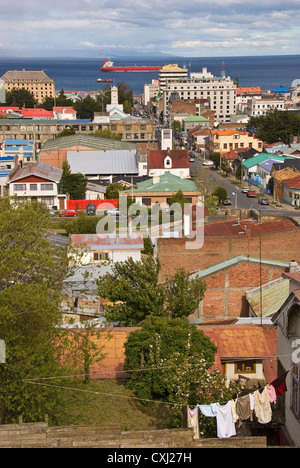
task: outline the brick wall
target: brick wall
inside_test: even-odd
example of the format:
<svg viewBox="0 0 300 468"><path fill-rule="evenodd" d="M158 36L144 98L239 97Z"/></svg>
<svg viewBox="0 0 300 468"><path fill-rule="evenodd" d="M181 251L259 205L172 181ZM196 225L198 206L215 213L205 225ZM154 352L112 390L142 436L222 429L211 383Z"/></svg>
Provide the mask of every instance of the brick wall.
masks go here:
<svg viewBox="0 0 300 468"><path fill-rule="evenodd" d="M245 261L241 261L236 264L211 274L205 277L207 290L206 289L204 300L200 305L193 317L205 320L203 321L229 319L248 316L248 304L246 298L245 292L259 286L260 284L260 267L259 263ZM276 279L280 278L285 269L284 267L279 267L268 264L262 265L262 283L264 284Z"/></svg>
<svg viewBox="0 0 300 468"><path fill-rule="evenodd" d="M157 254L161 262L162 267L160 279L163 281L167 277L173 275L178 268L184 268L190 272L198 270L202 270L237 256L249 256L259 258L260 254L260 235L251 235L250 231L247 231L246 235L242 233L241 237L226 236L216 237L205 237L203 245L201 249L186 249L185 238L160 238L157 242ZM288 262L293 259L300 263L300 229L296 227L288 230L264 233L261 236L261 244L262 258Z"/></svg>

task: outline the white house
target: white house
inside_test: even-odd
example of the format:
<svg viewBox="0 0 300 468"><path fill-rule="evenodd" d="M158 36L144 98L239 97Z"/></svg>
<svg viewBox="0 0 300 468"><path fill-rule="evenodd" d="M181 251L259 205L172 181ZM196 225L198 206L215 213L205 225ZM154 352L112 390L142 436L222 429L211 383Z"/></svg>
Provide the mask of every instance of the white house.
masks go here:
<svg viewBox="0 0 300 468"><path fill-rule="evenodd" d="M53 107L53 117L54 119L65 120L76 120L77 118L77 114L76 110L72 107L68 106L55 106L57 107Z"/></svg>
<svg viewBox="0 0 300 468"><path fill-rule="evenodd" d="M33 164L28 164L23 167L19 167L9 175L8 184L8 192L11 197L16 196L19 201L24 201L41 202L50 207L57 207L57 209L64 209L66 197L65 195L59 195L58 187L63 171L59 168L40 162Z"/></svg>
<svg viewBox="0 0 300 468"><path fill-rule="evenodd" d="M142 234L135 233L134 235L122 234L115 236L108 234L77 234L71 235L71 246L79 251L79 262L84 265L93 264L100 264L104 262L123 262L130 258L131 258L135 261L141 261L141 253L144 248L144 243Z"/></svg>
<svg viewBox="0 0 300 468"><path fill-rule="evenodd" d="M190 166L188 150L172 150L168 149L166 150L149 150L149 165L148 169L150 177L158 177L164 174L169 173L182 178L190 178Z"/></svg>

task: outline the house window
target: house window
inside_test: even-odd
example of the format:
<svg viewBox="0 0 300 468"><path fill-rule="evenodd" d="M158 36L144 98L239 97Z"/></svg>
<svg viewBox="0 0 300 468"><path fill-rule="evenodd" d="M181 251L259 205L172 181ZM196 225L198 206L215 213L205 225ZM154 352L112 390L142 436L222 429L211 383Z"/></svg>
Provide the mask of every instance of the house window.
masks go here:
<svg viewBox="0 0 300 468"><path fill-rule="evenodd" d="M37 184L30 184L30 191L37 191Z"/></svg>
<svg viewBox="0 0 300 468"><path fill-rule="evenodd" d="M14 191L26 191L26 184L14 184Z"/></svg>
<svg viewBox="0 0 300 468"><path fill-rule="evenodd" d="M53 184L41 184L41 190L44 191L52 191L53 189Z"/></svg>
<svg viewBox="0 0 300 468"><path fill-rule="evenodd" d="M236 374L241 373L245 374L250 373L255 373L256 371L256 362L254 361L241 361L237 363L235 363L235 372Z"/></svg>
<svg viewBox="0 0 300 468"><path fill-rule="evenodd" d="M96 261L102 261L109 260L109 253L107 252L93 252L93 260Z"/></svg>

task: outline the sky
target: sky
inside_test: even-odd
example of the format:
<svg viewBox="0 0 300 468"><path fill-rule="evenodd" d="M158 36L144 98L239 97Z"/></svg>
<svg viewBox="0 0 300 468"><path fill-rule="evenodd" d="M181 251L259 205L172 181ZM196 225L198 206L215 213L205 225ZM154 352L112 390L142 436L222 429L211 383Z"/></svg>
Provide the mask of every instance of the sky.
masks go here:
<svg viewBox="0 0 300 468"><path fill-rule="evenodd" d="M162 54L186 57L243 56L300 54L300 0L158 0L127 0L123 2L119 0L1 0L0 34L0 56L23 57L58 57L62 56L85 57L108 57L130 55L158 55Z"/></svg>

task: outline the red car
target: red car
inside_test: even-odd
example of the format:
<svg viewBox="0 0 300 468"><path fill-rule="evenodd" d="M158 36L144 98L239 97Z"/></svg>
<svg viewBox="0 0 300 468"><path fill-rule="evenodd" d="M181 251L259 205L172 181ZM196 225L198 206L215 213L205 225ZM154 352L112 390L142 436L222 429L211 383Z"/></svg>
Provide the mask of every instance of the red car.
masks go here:
<svg viewBox="0 0 300 468"><path fill-rule="evenodd" d="M248 197L254 197L252 198L256 197L256 191L251 191L249 190L247 194Z"/></svg>
<svg viewBox="0 0 300 468"><path fill-rule="evenodd" d="M78 215L77 211L75 210L64 210L59 213L59 216L66 217L77 217Z"/></svg>

